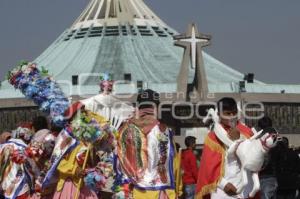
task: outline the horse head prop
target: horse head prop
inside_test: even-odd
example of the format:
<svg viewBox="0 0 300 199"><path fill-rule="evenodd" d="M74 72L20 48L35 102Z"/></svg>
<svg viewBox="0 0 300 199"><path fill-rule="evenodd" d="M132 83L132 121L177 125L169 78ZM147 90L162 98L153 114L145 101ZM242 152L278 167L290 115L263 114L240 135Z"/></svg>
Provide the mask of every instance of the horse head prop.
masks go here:
<svg viewBox="0 0 300 199"><path fill-rule="evenodd" d="M258 173L261 169L263 165L265 155L271 148L275 147L278 140L278 134L274 128L268 128L257 132L253 127L252 131L254 135L249 139L242 140L242 139L237 140L233 141L229 138L227 132L220 123L218 112L213 109L209 109L207 116L203 120L204 123L206 123L210 120L212 121L211 130L214 131L219 140L227 147L227 155L239 159L241 166L242 178L242 182L237 188L237 193L241 193L249 182L249 180L253 180L253 187L248 197L252 197L260 190L260 185L258 175ZM250 173L251 179L248 179L247 173Z"/></svg>

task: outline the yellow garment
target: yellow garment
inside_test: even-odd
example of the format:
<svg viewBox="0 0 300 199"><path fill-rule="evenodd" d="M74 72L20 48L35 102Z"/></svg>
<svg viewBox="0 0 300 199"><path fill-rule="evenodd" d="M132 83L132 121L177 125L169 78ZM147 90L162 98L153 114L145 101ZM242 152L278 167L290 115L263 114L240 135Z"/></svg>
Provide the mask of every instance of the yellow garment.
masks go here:
<svg viewBox="0 0 300 199"><path fill-rule="evenodd" d="M92 118L96 120L101 126L105 124L109 124L109 121L102 116L96 113L89 111L87 111L87 114L89 118Z"/></svg>
<svg viewBox="0 0 300 199"><path fill-rule="evenodd" d="M76 156L83 147L85 147L83 143L80 143L80 144L62 159L59 164L57 168L57 170L59 174L57 187L56 189L58 192L62 190L63 187L65 182L68 178L71 179L74 184L78 189L79 185L80 178L75 175L76 170L79 166L76 160Z"/></svg>
<svg viewBox="0 0 300 199"><path fill-rule="evenodd" d="M76 170L79 166L76 160L76 157L79 152L82 152L82 149L87 148L84 144L80 142L80 144L62 159L59 164L57 168L58 174L59 172L58 183L56 189L58 192L62 190L63 187L65 182L68 178L72 180L77 189L79 185L80 178L75 175ZM103 117L97 114L87 110L87 114L89 118L93 118L94 119L102 126L108 123L108 121Z"/></svg>
<svg viewBox="0 0 300 199"><path fill-rule="evenodd" d="M157 190L159 191L148 191L148 190L146 191L135 189L133 191L133 198L136 199L159 199L160 193L162 191ZM168 199L176 199L176 195L175 190L169 189L165 190L165 191L168 197Z"/></svg>
<svg viewBox="0 0 300 199"><path fill-rule="evenodd" d="M183 193L183 184L182 180L181 165L181 151L175 155L174 160L174 168L175 184L175 188L177 196L181 196Z"/></svg>

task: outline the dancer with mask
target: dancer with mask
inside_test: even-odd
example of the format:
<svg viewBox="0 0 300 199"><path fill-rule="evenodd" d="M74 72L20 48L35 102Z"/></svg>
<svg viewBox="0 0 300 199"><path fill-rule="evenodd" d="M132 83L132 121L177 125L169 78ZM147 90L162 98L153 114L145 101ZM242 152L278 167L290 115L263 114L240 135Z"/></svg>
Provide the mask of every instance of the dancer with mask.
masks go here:
<svg viewBox="0 0 300 199"><path fill-rule="evenodd" d="M173 132L164 123L157 119L157 108L159 104L159 94L152 90L148 89L138 95L137 101L138 103L138 108L135 115L122 125L119 131L117 150L118 158L122 172L124 172L134 186L133 191L133 199L140 199L157 198L164 199L176 199L174 176L173 163L175 153L175 149L173 143Z"/></svg>

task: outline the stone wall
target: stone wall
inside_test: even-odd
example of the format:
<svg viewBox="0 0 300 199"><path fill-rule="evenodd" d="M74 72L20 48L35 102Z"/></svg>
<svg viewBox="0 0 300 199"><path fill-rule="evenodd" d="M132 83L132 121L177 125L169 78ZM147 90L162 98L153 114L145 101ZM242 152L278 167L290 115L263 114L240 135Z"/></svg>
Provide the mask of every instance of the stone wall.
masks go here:
<svg viewBox="0 0 300 199"><path fill-rule="evenodd" d="M23 122L27 122L32 120L35 117L42 114L38 109L38 107L19 107L17 108L0 108L0 132L4 131L5 130L11 130L16 129L17 125Z"/></svg>
<svg viewBox="0 0 300 199"><path fill-rule="evenodd" d="M279 103L271 102L273 103L266 102L264 104L263 102L264 108L264 114L272 119L273 123L273 127L281 134L299 134L300 132L300 103ZM255 120L246 120L247 125L257 127L257 123L258 119L253 119ZM261 114L259 111L253 111L251 116L257 116Z"/></svg>
<svg viewBox="0 0 300 199"><path fill-rule="evenodd" d="M272 118L273 122L273 126L282 134L295 134L300 136L300 103L288 103L264 102L264 110L265 114ZM11 108L0 108L0 133L4 130L11 130L16 128L18 123L27 121L31 121L35 117L39 115L43 115L38 109L38 107L28 105L23 107L22 106ZM177 135L180 135L181 128L192 128L199 127L203 126L201 120L193 118L186 120L173 120L171 114L163 114L163 118L164 122L171 126L175 130ZM246 120L246 125L253 127L257 127L257 119L255 120ZM180 108L179 111L176 115L189 115L190 113L185 113L185 108ZM196 110L199 111L201 116L206 115L202 110ZM253 111L251 114L254 116L261 113ZM12 100L9 101L12 102ZM299 143L300 146L300 140Z"/></svg>

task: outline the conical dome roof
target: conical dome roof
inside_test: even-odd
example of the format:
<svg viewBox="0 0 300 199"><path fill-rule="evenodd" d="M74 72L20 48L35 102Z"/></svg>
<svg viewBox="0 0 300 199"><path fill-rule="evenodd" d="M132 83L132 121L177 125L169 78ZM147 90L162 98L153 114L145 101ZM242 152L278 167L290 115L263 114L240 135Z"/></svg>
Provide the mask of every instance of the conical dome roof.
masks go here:
<svg viewBox="0 0 300 199"><path fill-rule="evenodd" d="M36 62L49 68L54 74L55 78L62 80L71 80L72 76L84 73L91 73L96 76L102 72L106 72L113 73L116 80L123 80L125 75L131 74L132 81L142 81L149 84L166 84L158 87L160 88L172 84L172 90L176 89L176 80L179 70L182 58L183 50L174 46L173 36L178 33L168 26L145 4L143 0L91 0L80 16L69 29L64 32L43 54L36 59ZM212 73L208 72L208 80L216 80L237 81L243 78L242 74L224 65L208 55L205 55L206 69L214 71ZM90 77L86 79L81 77L81 84L90 85L94 85L98 80ZM190 77L192 82L193 74L192 70Z"/></svg>
<svg viewBox="0 0 300 199"><path fill-rule="evenodd" d="M145 26L145 25L167 27L167 25L158 17L155 14L142 0L92 0L73 25L73 28L84 27L89 27L92 23L95 26L117 26L121 24L127 24Z"/></svg>
<svg viewBox="0 0 300 199"><path fill-rule="evenodd" d="M145 88L150 88L159 92L176 92L177 84L176 80L180 69L183 53L183 49L175 46L173 36L178 33L167 25L145 4L143 0L91 0L78 19L51 44L35 61L39 66L43 66L47 68L57 81L61 83L67 95L74 95L89 94L94 95L98 93L99 73L112 73L115 80L123 82L126 79L139 84ZM239 92L239 81L243 81L244 75L217 60L204 52L203 56L208 85L209 92L215 92L232 93ZM115 87L118 93L137 92L136 85L121 83ZM11 91L12 87L7 86L4 82L2 88L2 92L12 97L20 97L21 95ZM251 90L254 92L265 92L266 90L252 85ZM195 72L191 70L189 76L190 82L192 82ZM262 82L255 81L256 85L264 85ZM78 83L81 86L73 86Z"/></svg>

